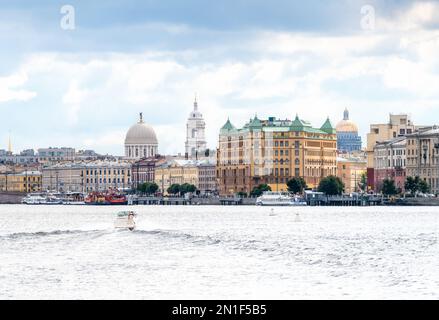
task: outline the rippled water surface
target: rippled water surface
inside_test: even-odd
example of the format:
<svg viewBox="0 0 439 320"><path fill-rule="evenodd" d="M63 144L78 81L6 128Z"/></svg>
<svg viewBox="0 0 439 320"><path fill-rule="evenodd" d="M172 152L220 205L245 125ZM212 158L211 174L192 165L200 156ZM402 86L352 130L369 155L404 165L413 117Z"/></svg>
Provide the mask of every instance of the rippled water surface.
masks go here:
<svg viewBox="0 0 439 320"><path fill-rule="evenodd" d="M438 244L439 208L370 207L366 208L342 207L275 208L238 206L232 207L198 206L143 206L129 207L138 213L137 231L114 231L113 224L116 213L125 208L115 207L2 205L0 209L0 299L252 299L411 299L439 299L439 249Z"/></svg>

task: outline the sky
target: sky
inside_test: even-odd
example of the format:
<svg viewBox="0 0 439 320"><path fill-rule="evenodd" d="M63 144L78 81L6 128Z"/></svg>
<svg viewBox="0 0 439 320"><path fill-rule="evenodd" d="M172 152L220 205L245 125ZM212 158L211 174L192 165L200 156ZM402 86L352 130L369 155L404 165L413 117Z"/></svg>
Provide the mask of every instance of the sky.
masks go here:
<svg viewBox="0 0 439 320"><path fill-rule="evenodd" d="M376 0L362 1L348 0L328 1L254 0L212 1L190 0L61 1L51 0L28 1L20 0L10 1L0 0L0 149L7 149L10 135L14 152L32 148L69 146L78 149L93 149L102 154L123 155L123 144L126 132L138 119L139 112L143 112L145 121L153 127L159 140L159 152L163 154L184 153L185 127L196 93L199 107L205 118L208 147L216 148L220 128L229 117L234 126L241 127L256 114L260 118L274 117L293 119L296 114L320 128L328 116L334 125L341 119L345 108L349 108L351 120L357 122L364 145L370 123L386 123L390 113L409 113L416 124L430 125L439 123L439 2L432 1Z"/></svg>

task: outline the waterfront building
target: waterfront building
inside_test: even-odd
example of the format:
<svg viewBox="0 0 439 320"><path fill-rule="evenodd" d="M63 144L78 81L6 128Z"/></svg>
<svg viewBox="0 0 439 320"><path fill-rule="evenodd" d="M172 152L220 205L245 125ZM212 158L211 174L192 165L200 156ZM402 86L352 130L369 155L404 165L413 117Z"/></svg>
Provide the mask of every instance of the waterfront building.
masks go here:
<svg viewBox="0 0 439 320"><path fill-rule="evenodd" d="M18 172L11 170L6 170L0 174L0 192L21 192L25 193L41 191L42 185L42 175L40 171L35 171L25 170L27 171Z"/></svg>
<svg viewBox="0 0 439 320"><path fill-rule="evenodd" d="M380 124L370 124L370 131L367 135L367 146L366 150L367 154L367 161L368 189L375 190L374 182L375 178L374 173L374 158L374 148L377 142L386 141L413 133L424 126L415 126L407 114L390 114L388 123Z"/></svg>
<svg viewBox="0 0 439 320"><path fill-rule="evenodd" d="M365 156L361 157L355 157L349 154L347 154L342 157L337 157L337 175L343 183L345 188L344 191L346 193L361 192L361 188L360 187L363 174L365 177L367 170L367 162Z"/></svg>
<svg viewBox="0 0 439 320"><path fill-rule="evenodd" d="M111 188L116 188L120 190L131 188L131 164L127 162L111 161L92 161L88 162L75 162L59 163L52 165L42 167L42 184L43 190L54 190L60 192L80 192L105 191Z"/></svg>
<svg viewBox="0 0 439 320"><path fill-rule="evenodd" d="M201 194L216 192L217 188L216 169L216 163L208 160L172 160L156 167L155 172L155 181L159 187L161 192L165 194L167 193L167 189L173 184L182 184L186 183L195 185Z"/></svg>
<svg viewBox="0 0 439 320"><path fill-rule="evenodd" d="M415 133L407 135L407 176L417 177L418 176L427 182L431 189L431 192L435 194L439 194L439 128L437 126L422 129Z"/></svg>
<svg viewBox="0 0 439 320"><path fill-rule="evenodd" d="M407 137L398 137L387 141L377 142L374 148L374 191L379 193L382 189L384 179L393 180L397 189L404 191L406 176L407 154L406 148L407 144Z"/></svg>
<svg viewBox="0 0 439 320"><path fill-rule="evenodd" d="M337 148L339 152L344 153L349 153L361 150L362 144L361 138L358 133L358 127L354 122L349 119L349 111L345 108L343 120L338 123L336 127L337 137Z"/></svg>
<svg viewBox="0 0 439 320"><path fill-rule="evenodd" d="M144 122L142 113L140 113L140 117L138 122L131 127L128 131L126 135L125 142L125 155L126 159L134 160L138 160L145 157L154 157L158 152L158 141L154 129L149 125Z"/></svg>
<svg viewBox="0 0 439 320"><path fill-rule="evenodd" d="M48 148L39 148L38 151L38 162L44 164L67 161L71 161L75 160L75 150L74 148L64 147L56 147L54 148L50 147Z"/></svg>
<svg viewBox="0 0 439 320"><path fill-rule="evenodd" d="M166 158L157 154L156 156L152 157L144 158L134 162L132 165L132 177L133 189L137 189L141 184L148 182L155 182L155 173L156 167L166 162Z"/></svg>
<svg viewBox="0 0 439 320"><path fill-rule="evenodd" d="M201 113L198 109L198 104L196 98L195 98L193 111L191 112L187 121L186 128L186 132L185 153L187 158L193 158L197 159L204 156L207 149L206 145L205 132L205 122Z"/></svg>
<svg viewBox="0 0 439 320"><path fill-rule="evenodd" d="M266 120L260 120L256 116L238 130L228 119L219 132L219 147L217 151L217 175L220 195L230 195L239 192L250 193L254 187L264 183L268 184L273 191L287 191L286 182L293 177L303 177L309 187L313 188L318 186L322 178L331 175L336 175L336 131L328 118L320 129L314 128L307 122L296 117L293 121L287 119L281 120L271 116Z"/></svg>
<svg viewBox="0 0 439 320"><path fill-rule="evenodd" d="M13 154L9 152L5 152L5 153L0 152L0 162L15 165L23 165L28 164L30 165L39 163L38 154L37 156L32 148L28 150L21 151L20 154Z"/></svg>

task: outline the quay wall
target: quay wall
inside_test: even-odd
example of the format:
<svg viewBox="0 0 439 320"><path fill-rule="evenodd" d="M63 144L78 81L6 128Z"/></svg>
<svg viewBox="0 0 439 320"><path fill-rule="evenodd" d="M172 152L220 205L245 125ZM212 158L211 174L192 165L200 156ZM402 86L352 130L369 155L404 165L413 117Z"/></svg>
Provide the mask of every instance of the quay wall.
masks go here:
<svg viewBox="0 0 439 320"><path fill-rule="evenodd" d="M26 194L18 192L0 192L0 204L20 204L22 199L24 198Z"/></svg>

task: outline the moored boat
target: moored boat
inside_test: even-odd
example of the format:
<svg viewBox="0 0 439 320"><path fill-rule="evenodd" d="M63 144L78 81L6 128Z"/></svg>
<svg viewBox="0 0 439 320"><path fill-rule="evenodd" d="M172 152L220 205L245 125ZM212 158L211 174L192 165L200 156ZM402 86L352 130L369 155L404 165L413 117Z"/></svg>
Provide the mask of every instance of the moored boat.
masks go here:
<svg viewBox="0 0 439 320"><path fill-rule="evenodd" d="M88 195L85 199L85 204L90 205L127 205L128 201L127 197L116 190L108 190L110 191L104 193L102 192L93 192L89 194Z"/></svg>
<svg viewBox="0 0 439 320"><path fill-rule="evenodd" d="M256 201L256 205L267 206L305 206L307 205L306 201L302 198L297 196L294 196L287 192L276 192L268 191L264 192L262 196L258 197Z"/></svg>

